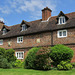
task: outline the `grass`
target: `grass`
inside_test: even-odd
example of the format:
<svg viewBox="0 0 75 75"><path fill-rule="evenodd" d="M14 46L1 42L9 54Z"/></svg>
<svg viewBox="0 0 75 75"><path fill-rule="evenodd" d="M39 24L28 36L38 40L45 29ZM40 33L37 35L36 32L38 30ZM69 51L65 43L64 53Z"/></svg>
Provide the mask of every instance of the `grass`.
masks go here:
<svg viewBox="0 0 75 75"><path fill-rule="evenodd" d="M0 69L0 75L75 75L75 69L74 69L67 71L61 71L55 70L43 71L36 70L26 69Z"/></svg>

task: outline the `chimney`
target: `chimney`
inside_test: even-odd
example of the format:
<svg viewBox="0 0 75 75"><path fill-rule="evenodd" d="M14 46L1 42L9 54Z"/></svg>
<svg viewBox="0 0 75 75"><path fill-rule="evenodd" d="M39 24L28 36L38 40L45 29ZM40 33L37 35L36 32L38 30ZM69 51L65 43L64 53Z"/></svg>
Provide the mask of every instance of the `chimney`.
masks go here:
<svg viewBox="0 0 75 75"><path fill-rule="evenodd" d="M47 7L43 9L42 10L42 21L44 21L48 19L51 15L52 10Z"/></svg>

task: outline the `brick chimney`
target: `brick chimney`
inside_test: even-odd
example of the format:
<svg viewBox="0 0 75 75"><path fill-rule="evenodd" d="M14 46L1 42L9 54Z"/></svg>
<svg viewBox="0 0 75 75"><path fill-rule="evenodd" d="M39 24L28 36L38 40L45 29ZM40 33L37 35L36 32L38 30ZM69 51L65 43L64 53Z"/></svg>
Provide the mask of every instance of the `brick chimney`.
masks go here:
<svg viewBox="0 0 75 75"><path fill-rule="evenodd" d="M51 15L52 10L47 7L43 9L42 10L42 21L44 21L48 19Z"/></svg>

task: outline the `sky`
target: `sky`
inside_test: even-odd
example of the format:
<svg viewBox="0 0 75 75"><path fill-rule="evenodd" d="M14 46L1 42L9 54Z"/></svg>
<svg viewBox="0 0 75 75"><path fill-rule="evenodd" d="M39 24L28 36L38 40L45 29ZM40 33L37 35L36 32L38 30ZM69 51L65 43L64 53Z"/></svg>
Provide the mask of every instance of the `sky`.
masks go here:
<svg viewBox="0 0 75 75"><path fill-rule="evenodd" d="M63 11L65 14L68 13L75 12L75 0L0 0L0 20L4 22L5 24L5 25L9 26L19 24L23 21L21 20L29 21L27 22L37 20L42 18L42 11L41 10L46 7L49 7L52 11L52 16L56 16L61 12L59 11Z"/></svg>

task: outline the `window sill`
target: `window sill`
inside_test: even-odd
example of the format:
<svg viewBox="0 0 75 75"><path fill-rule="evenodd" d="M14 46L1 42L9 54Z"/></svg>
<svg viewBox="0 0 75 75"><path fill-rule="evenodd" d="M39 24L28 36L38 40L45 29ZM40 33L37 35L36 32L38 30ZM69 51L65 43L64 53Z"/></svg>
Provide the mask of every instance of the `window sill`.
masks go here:
<svg viewBox="0 0 75 75"><path fill-rule="evenodd" d="M56 24L59 25L65 25L67 23L63 23L61 24Z"/></svg>
<svg viewBox="0 0 75 75"><path fill-rule="evenodd" d="M25 58L18 58L16 59L20 59L20 60Z"/></svg>
<svg viewBox="0 0 75 75"><path fill-rule="evenodd" d="M18 44L22 44L24 42L17 42Z"/></svg>
<svg viewBox="0 0 75 75"><path fill-rule="evenodd" d="M66 38L68 36L63 36L61 37L57 37L60 38Z"/></svg>
<svg viewBox="0 0 75 75"><path fill-rule="evenodd" d="M3 44L0 44L1 47Z"/></svg>

